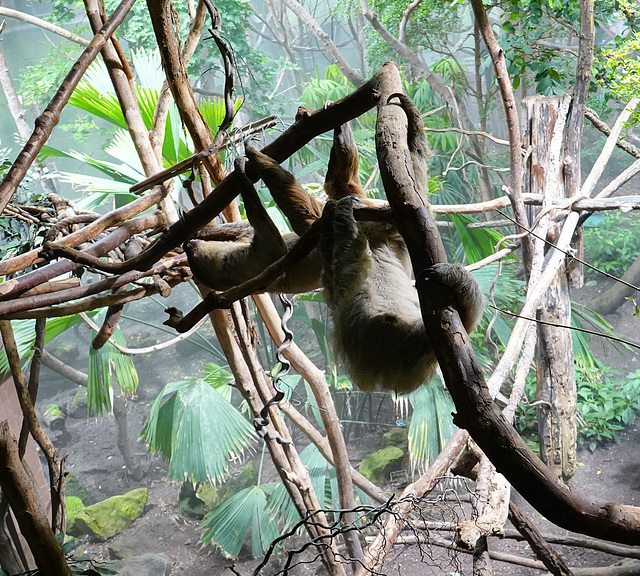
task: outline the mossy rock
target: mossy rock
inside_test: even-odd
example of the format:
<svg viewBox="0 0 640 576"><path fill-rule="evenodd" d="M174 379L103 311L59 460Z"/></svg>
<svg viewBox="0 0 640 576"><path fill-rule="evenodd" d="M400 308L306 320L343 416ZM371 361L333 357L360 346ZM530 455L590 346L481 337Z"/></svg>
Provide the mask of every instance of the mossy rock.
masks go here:
<svg viewBox="0 0 640 576"><path fill-rule="evenodd" d="M182 515L190 518L199 519L203 519L205 512L205 505L202 499L198 497L193 483L187 480L182 484L179 495L179 510Z"/></svg>
<svg viewBox="0 0 640 576"><path fill-rule="evenodd" d="M67 403L66 410L69 417L80 419L88 417L87 399L88 397L87 388L81 386L77 391L72 400Z"/></svg>
<svg viewBox="0 0 640 576"><path fill-rule="evenodd" d="M221 504L234 494L244 489L255 485L257 478L257 471L253 461L249 461L247 464L237 476L220 485L202 484L197 491L197 497L203 501L206 511L212 510Z"/></svg>
<svg viewBox="0 0 640 576"><path fill-rule="evenodd" d="M65 498L66 512L66 533L74 533L76 530L76 525L75 520L79 512L85 508L85 506L81 499L75 496L69 496Z"/></svg>
<svg viewBox="0 0 640 576"><path fill-rule="evenodd" d="M106 540L122 532L137 518L141 516L148 498L147 488L139 488L122 495L114 496L103 501L86 507L77 514L76 519L77 530L98 540Z"/></svg>
<svg viewBox="0 0 640 576"><path fill-rule="evenodd" d="M79 477L69 472L66 478L65 489L66 498L67 502L70 497L76 497L83 502L91 502L88 491L79 478Z"/></svg>
<svg viewBox="0 0 640 576"><path fill-rule="evenodd" d="M388 446L369 455L363 459L359 466L359 470L366 478L375 483L382 483L388 480L391 472L401 469L403 465L404 453L401 449L395 446Z"/></svg>
<svg viewBox="0 0 640 576"><path fill-rule="evenodd" d="M409 429L405 427L400 427L396 426L384 434L382 438L382 444L383 448L389 446L395 446L407 453L408 451L408 435Z"/></svg>

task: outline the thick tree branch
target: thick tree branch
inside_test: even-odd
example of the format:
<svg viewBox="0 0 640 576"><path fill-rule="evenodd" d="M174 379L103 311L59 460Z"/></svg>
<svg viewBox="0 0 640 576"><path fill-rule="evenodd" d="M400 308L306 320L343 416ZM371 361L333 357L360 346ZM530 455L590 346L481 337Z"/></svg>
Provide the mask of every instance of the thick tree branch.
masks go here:
<svg viewBox="0 0 640 576"><path fill-rule="evenodd" d="M425 271L432 263L438 261L441 248L437 238L426 236L423 230L428 230L431 216L412 186L401 185L405 178L396 179L394 174L405 172L409 155L402 143L406 142L406 119L395 117L391 106L380 105L379 124L385 124L390 136L384 139L379 136L382 126L377 129L377 147L387 146L386 150L379 154L381 172L390 203L396 214L399 229L405 239L411 257L427 334L435 351L447 385L457 409L456 424L467 429L476 442L497 468L532 505L549 519L559 525L571 530L622 543L640 543L640 509L618 504L594 502L570 490L551 473L507 422L494 404L483 377L482 370L472 350L469 340L451 300L450 291L431 280ZM569 242L577 220L577 214L571 213L567 219L558 243L563 245ZM390 86L381 86L382 100L402 87L399 78ZM557 270L550 262L560 253L553 251L542 275L554 277ZM387 187L385 178L394 182L393 186ZM389 165L382 160L386 158L395 161ZM565 255L560 254L560 263Z"/></svg>

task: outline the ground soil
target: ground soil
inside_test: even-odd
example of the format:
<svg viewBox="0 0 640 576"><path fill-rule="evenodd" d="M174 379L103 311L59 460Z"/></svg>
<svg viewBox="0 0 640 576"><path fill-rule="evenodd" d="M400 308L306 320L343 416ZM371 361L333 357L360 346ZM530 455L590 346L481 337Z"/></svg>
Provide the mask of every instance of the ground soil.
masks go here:
<svg viewBox="0 0 640 576"><path fill-rule="evenodd" d="M128 476L116 444L116 431L113 417L106 416L97 419L67 418L68 441L61 452L68 455L68 470L76 476L87 490L89 503L142 486L149 489L149 500L144 516L135 521L125 533L106 543L97 543L81 537L78 549L96 559L109 560L109 546L123 539L134 539L140 552L155 552L167 555L172 563L172 574L198 576L225 574L237 573L246 576L252 574L258 563L244 549L239 560L228 559L220 550L199 545L199 521L183 517L178 510L179 486L166 480L166 465L157 457L148 455L139 443L134 447L142 460L145 476L141 482L134 482ZM611 444L594 451L580 450L578 471L570 482L572 489L588 494L597 501L635 504L640 495L640 432L637 425L633 425L623 433L620 444ZM185 343L176 348L146 357L136 357L136 366L141 377L140 394L129 405L129 425L132 439L136 438L144 422L150 404L165 383L196 372L211 358L193 344ZM395 548L385 567L385 573L412 576L432 574L471 574L469 556L455 554L445 549L413 546ZM40 406L54 401L63 405L74 395L76 388L53 373L44 370ZM570 566L594 567L611 565L622 559L584 548L558 547ZM611 347L595 343L594 349L600 357L624 374L639 367L637 351L625 351L621 354ZM380 448L380 438L385 428L381 426L359 434L349 447L352 463L357 464L364 454ZM637 341L639 319L634 316L630 302L608 319L621 337ZM427 514L431 519L450 518L468 513L468 506L440 493L434 496L433 508ZM528 546L515 541L490 538L489 549L526 558L534 558ZM73 362L77 368L86 370L86 351L90 333L82 326L75 333L79 351ZM567 535L566 531L553 526L521 501L528 518L546 534ZM529 576L539 571L494 561L494 573ZM149 334L139 327L128 334L128 344L134 347L148 344ZM291 574L308 574L323 573L319 563L298 565ZM393 423L393 405L383 406L380 423L386 425ZM269 563L262 574L276 574L282 565L282 555ZM598 288L585 288L575 296L587 303ZM465 489L461 482L451 487L464 497ZM290 547L299 546L300 540L291 542Z"/></svg>

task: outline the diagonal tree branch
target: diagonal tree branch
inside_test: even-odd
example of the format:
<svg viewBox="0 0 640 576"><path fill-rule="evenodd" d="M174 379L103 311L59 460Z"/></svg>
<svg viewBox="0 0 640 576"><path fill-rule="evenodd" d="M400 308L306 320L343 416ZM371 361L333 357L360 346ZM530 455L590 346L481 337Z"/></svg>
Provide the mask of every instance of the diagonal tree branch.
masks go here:
<svg viewBox="0 0 640 576"><path fill-rule="evenodd" d="M81 55L65 78L62 84L41 116L36 119L34 131L6 175L0 187L0 214L2 213L25 176L29 168L59 121L61 112L68 102L70 96L91 63L130 10L136 0L122 0L110 18L102 27Z"/></svg>

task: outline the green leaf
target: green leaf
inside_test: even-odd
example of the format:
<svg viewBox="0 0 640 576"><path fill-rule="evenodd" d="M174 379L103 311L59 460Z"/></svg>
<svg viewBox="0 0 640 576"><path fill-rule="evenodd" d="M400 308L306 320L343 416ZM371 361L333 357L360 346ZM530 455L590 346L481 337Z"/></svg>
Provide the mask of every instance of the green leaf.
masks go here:
<svg viewBox="0 0 640 576"><path fill-rule="evenodd" d="M326 461L315 445L311 444L300 453L300 458L303 464L308 468L312 485L322 508L337 506L339 502L338 488L333 466ZM282 532L288 529L301 519L283 484L279 481L269 500L268 508L272 517L283 520Z"/></svg>
<svg viewBox="0 0 640 576"><path fill-rule="evenodd" d="M255 557L267 550L271 542L280 535L277 525L267 512L265 491L261 487L256 486L245 489L232 496L219 506L207 514L200 528L205 530L200 540L205 544L215 543L231 556L237 558L250 526L252 530L252 553Z"/></svg>
<svg viewBox="0 0 640 576"><path fill-rule="evenodd" d="M90 346L89 357L87 396L87 405L88 415L92 410L96 415L111 411L113 390L112 383L114 377L122 394L128 393L132 394L136 391L138 383L138 376L134 364L130 357L122 353L108 341L103 347L97 350ZM121 330L118 326L110 338L117 344L121 346L126 346L126 342ZM100 325L103 321L106 313L105 309L96 317ZM92 330L92 338L97 334Z"/></svg>
<svg viewBox="0 0 640 576"><path fill-rule="evenodd" d="M413 407L413 412L409 429L409 449L412 467L427 468L430 462L434 460L456 430L451 414L455 411L455 405L439 380L435 380L430 383L422 386L409 395L409 399Z"/></svg>
<svg viewBox="0 0 640 576"><path fill-rule="evenodd" d="M219 127L223 122L225 115L225 103L223 99L219 98L215 98L211 99L206 99L199 103L198 108L208 126L211 133L212 137L216 135ZM240 97L235 100L234 106L236 113L242 105L243 101Z"/></svg>
<svg viewBox="0 0 640 576"><path fill-rule="evenodd" d="M469 263L474 263L488 256L492 255L495 251L494 247L503 237L500 233L493 229L489 228L469 228L468 224L477 222L477 219L467 215L457 214L451 214L449 217L455 226L467 256Z"/></svg>
<svg viewBox="0 0 640 576"><path fill-rule="evenodd" d="M202 379L192 378L168 384L154 401L149 416L140 436L148 445L151 452L158 453L169 462L169 478L176 481L187 479L195 482L222 481L228 472L228 461L241 455L255 437L255 433L252 427L236 408L229 403L216 389Z"/></svg>

